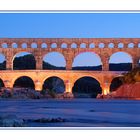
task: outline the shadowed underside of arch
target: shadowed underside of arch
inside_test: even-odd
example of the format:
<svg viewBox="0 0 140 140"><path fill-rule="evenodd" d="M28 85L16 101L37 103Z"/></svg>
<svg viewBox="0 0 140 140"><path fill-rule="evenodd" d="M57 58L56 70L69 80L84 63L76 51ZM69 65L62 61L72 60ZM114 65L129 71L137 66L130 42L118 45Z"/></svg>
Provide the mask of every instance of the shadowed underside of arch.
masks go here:
<svg viewBox="0 0 140 140"><path fill-rule="evenodd" d="M55 94L64 93L65 89L65 85L63 80L61 78L54 76L48 78L44 81L43 86L42 88L45 92L47 89L48 93L53 94L54 93Z"/></svg>
<svg viewBox="0 0 140 140"><path fill-rule="evenodd" d="M97 94L101 94L102 92L102 88L101 90L100 84L95 78L87 76L86 76L79 78L74 84L72 91L76 98L77 97L89 97L96 98Z"/></svg>
<svg viewBox="0 0 140 140"><path fill-rule="evenodd" d="M18 78L17 78L14 83L13 87L24 88L28 88L35 89L35 86L33 81L30 77L26 76L22 76Z"/></svg>

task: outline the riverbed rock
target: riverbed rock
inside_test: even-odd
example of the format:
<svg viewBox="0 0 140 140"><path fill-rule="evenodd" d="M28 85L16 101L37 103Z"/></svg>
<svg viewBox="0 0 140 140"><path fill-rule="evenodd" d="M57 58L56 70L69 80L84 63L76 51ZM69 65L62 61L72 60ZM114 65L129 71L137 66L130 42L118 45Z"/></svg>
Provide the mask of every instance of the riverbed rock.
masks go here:
<svg viewBox="0 0 140 140"><path fill-rule="evenodd" d="M16 115L1 115L0 118L0 127L20 127L24 126L24 120L19 118L18 119Z"/></svg>
<svg viewBox="0 0 140 140"><path fill-rule="evenodd" d="M140 82L137 82L133 84L124 84L117 89L117 90L110 93L106 95L100 95L102 96L98 95L97 98L100 99L117 99L115 98L120 99L140 99Z"/></svg>

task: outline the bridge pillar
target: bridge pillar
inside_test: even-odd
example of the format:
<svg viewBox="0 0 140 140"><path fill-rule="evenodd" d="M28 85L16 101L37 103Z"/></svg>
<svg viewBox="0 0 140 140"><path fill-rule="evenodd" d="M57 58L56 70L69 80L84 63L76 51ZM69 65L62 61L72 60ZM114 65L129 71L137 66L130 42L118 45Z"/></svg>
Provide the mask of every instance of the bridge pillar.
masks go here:
<svg viewBox="0 0 140 140"><path fill-rule="evenodd" d="M70 93L72 93L72 89L73 85L69 80L67 80L64 82L65 86L65 92Z"/></svg>
<svg viewBox="0 0 140 140"><path fill-rule="evenodd" d="M7 88L13 88L13 86L12 82L8 81L10 80L5 80L6 81L3 81L6 89Z"/></svg>
<svg viewBox="0 0 140 140"><path fill-rule="evenodd" d="M7 58L6 63L6 70L13 70L13 62L11 57L7 57L6 60Z"/></svg>
<svg viewBox="0 0 140 140"><path fill-rule="evenodd" d="M41 91L42 89L42 85L40 81L38 80L37 80L34 82L35 86L35 90L37 91Z"/></svg>
<svg viewBox="0 0 140 140"><path fill-rule="evenodd" d="M105 83L101 85L102 89L102 94L105 95L109 94L110 92L110 84L112 83Z"/></svg>
<svg viewBox="0 0 140 140"><path fill-rule="evenodd" d="M38 70L42 70L43 66L42 68L43 61L41 56L37 56L35 57L36 61L36 69Z"/></svg>
<svg viewBox="0 0 140 140"><path fill-rule="evenodd" d="M66 65L66 70L72 70L72 61L71 60L67 60Z"/></svg>
<svg viewBox="0 0 140 140"><path fill-rule="evenodd" d="M109 71L109 56L104 56L104 54L101 56L102 64L103 62L102 66L102 70L105 71Z"/></svg>
<svg viewBox="0 0 140 140"><path fill-rule="evenodd" d="M139 58L135 57L133 57L132 69L138 67L139 65Z"/></svg>

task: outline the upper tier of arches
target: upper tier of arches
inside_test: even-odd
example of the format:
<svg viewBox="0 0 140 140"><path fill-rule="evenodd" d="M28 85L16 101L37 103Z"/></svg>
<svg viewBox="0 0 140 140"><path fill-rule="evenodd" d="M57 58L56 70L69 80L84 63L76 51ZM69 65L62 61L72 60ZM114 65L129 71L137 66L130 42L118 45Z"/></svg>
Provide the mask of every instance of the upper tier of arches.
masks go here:
<svg viewBox="0 0 140 140"><path fill-rule="evenodd" d="M45 48L63 48L61 49L69 48L73 48L71 49L78 48L84 48L82 49L89 48L126 48L140 48L140 38L1 38L0 41L0 47L3 48L34 48L32 49L40 48L44 49Z"/></svg>

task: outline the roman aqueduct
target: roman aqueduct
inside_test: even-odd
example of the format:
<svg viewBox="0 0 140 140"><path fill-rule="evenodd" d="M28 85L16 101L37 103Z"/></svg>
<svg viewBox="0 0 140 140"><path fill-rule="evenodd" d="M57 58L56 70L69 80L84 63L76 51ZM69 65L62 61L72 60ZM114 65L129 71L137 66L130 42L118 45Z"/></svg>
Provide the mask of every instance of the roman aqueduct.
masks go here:
<svg viewBox="0 0 140 140"><path fill-rule="evenodd" d="M12 88L14 83L16 79L22 76L26 76L30 77L33 81L35 85L35 90L41 90L44 82L47 78L54 76L61 78L65 84L65 92L71 92L74 84L79 78L86 76L93 77L99 82L104 94L108 93L111 82L115 77L121 76L121 72L109 71L109 60L111 55L117 52L124 52L130 55L133 61L132 66L134 68L139 64L140 54L140 38L0 38L0 52L5 56L6 60L6 70L0 70L0 77L3 82L5 87L9 87ZM75 57L79 54L86 52L91 52L99 56L101 60L102 64L102 71L82 71L72 70L72 64ZM42 70L42 62L44 55L51 52L57 52L61 53L64 57L66 61L66 70ZM34 55L36 62L36 70L13 70L13 60L16 55L21 52L28 52Z"/></svg>

